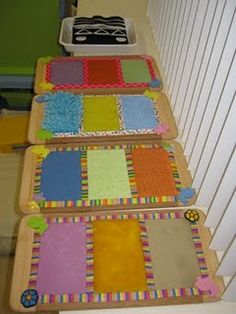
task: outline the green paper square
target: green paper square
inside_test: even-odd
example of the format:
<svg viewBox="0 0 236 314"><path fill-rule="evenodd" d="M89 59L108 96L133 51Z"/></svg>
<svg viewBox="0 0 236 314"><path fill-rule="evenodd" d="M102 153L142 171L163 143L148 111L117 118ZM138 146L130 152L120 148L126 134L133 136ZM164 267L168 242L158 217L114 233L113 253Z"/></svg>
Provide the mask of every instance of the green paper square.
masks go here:
<svg viewBox="0 0 236 314"><path fill-rule="evenodd" d="M121 60L121 64L123 76L125 83L147 83L151 82L152 78L151 78L148 66L145 60Z"/></svg>
<svg viewBox="0 0 236 314"><path fill-rule="evenodd" d="M84 113L83 128L85 132L90 132L109 131L120 130L119 116L116 98L115 96L85 96L83 102L84 109Z"/></svg>
<svg viewBox="0 0 236 314"><path fill-rule="evenodd" d="M131 193L128 175L127 165L126 158L124 150L118 149L113 149L111 150L92 150L87 152L88 181L88 194L90 200L99 199L131 198Z"/></svg>

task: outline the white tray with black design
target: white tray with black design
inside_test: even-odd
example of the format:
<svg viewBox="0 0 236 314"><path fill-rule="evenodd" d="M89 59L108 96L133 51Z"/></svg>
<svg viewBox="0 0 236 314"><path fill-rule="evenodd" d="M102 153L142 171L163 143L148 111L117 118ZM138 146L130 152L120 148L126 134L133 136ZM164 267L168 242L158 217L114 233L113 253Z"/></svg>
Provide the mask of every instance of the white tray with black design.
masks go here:
<svg viewBox="0 0 236 314"><path fill-rule="evenodd" d="M59 39L59 43L64 46L65 50L72 53L81 53L79 52L86 53L101 53L99 52L106 53L120 53L124 52L125 53L133 50L137 45L138 41L137 34L133 20L129 18L124 18L128 43L122 43L122 37L116 36L117 39L117 44L113 43L114 44L88 44L84 42L89 34L84 34L89 32L85 28L84 32L80 33L80 37L82 38L81 43L73 43L73 27L76 17L72 17L63 19L61 27ZM100 33L105 32L104 28L99 30ZM110 37L114 38L115 36L113 35Z"/></svg>

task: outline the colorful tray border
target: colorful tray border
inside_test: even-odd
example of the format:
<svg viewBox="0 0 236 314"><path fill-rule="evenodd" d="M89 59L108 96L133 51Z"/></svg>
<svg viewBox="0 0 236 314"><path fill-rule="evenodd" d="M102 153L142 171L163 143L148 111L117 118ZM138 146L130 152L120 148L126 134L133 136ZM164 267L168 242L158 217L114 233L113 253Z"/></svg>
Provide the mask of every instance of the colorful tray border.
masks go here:
<svg viewBox="0 0 236 314"><path fill-rule="evenodd" d="M90 146L70 147L56 147L50 148L50 152L75 151L81 151L82 179L82 199L74 201L75 200L59 201L48 201L44 200L36 201L38 198L37 196L40 192L40 184L42 169L42 164L43 158L39 155L36 156L36 164L34 172L35 176L34 179L33 194L33 198L40 208L68 208L79 207L102 206L112 205L149 204L164 203L177 202L177 196L164 196L138 197L134 177L134 172L131 158L129 150L133 148L156 148L161 146L165 149L166 146L155 144L126 144L121 145ZM97 149L124 149L126 153L126 159L128 167L128 174L131 190L131 198L104 199L90 200L86 199L88 196L88 188L87 165L86 150L95 150ZM182 188L173 150L175 149L169 144L168 149L169 158L171 165L173 178L175 182L176 188L180 192L181 186Z"/></svg>
<svg viewBox="0 0 236 314"><path fill-rule="evenodd" d="M67 61L75 59L83 61L84 57L44 57L39 58L37 63L36 70L35 84L34 88L36 94L40 94L50 92L54 92L58 90L71 91L77 93L83 92L87 94L102 94L121 93L121 94L132 91L138 93L143 92L149 87L153 90L160 91L163 87L161 80L160 74L155 61L151 56L143 54L144 55L126 55L104 56L93 56L85 57L88 60L107 60L116 59L120 61L125 59L138 60L146 60L147 64L151 68L150 72L150 76L152 80L150 82L136 83L124 83L120 80L119 84L85 84L81 85L71 84L62 84L56 86L49 81L45 80L50 77L50 63L53 61ZM84 67L86 71L86 66L84 66Z"/></svg>
<svg viewBox="0 0 236 314"><path fill-rule="evenodd" d="M153 273L150 267L151 262L148 247L146 229L141 227L141 233L140 234L144 253L147 282L150 290L144 291L108 293L95 293L91 292L75 294L45 294L39 297L39 304L65 304L78 302L79 303L88 303L95 302L101 303L115 301L135 301L152 300L166 298L171 298L191 296L198 296L207 295L210 293L200 291L197 287L165 289L153 289ZM184 219L184 212L182 211L169 212L149 213L142 214L136 213L104 215L79 216L75 217L53 217L45 219L47 223L75 223L84 222L89 225L86 229L87 244L87 257L89 261L89 271L91 272L93 260L93 252L90 256L92 244L91 222L97 220L130 219L138 219L141 226L145 225L145 220L156 219ZM199 232L199 227L197 222L190 224L199 267L200 275L203 276L208 276L208 270L206 261L204 254ZM29 288L35 288L37 277L37 267L39 262L40 236L34 233L32 252L31 267L29 278ZM92 281L89 281L89 288Z"/></svg>
<svg viewBox="0 0 236 314"><path fill-rule="evenodd" d="M148 128L142 129L126 129L122 110L121 101L119 100L121 95L110 95L108 96L113 96L116 98L118 113L118 117L120 125L120 130L108 131L93 131L85 132L83 128L84 114L82 115L81 120L81 126L78 132L57 132L53 133L53 138L68 137L88 137L107 136L116 135L114 136L125 135L156 134L157 134L157 130ZM160 118L160 115L154 101L150 99L152 101L155 118L157 122L157 127L162 122ZM132 94L128 95L127 93L127 96L144 96L142 95ZM105 95L97 95L94 97L102 97ZM83 102L83 94L82 96L82 104Z"/></svg>
<svg viewBox="0 0 236 314"><path fill-rule="evenodd" d="M121 60L127 60L131 59L124 56L122 57L117 56L111 57L107 57L103 56L104 57L56 57L49 61L46 65L45 77L44 79L46 83L50 83L53 85L52 89L53 91L65 89L83 88L87 89L88 88L122 88L143 87L148 87L151 85L148 83L125 83L123 78L121 66ZM60 61L67 62L75 61L79 60L83 62L84 79L86 81L82 84L62 84L54 85L50 82L51 76L51 62L62 62ZM88 64L89 60L98 61L113 60L116 65L116 69L119 83L111 84L88 84ZM153 65L153 59L149 56L134 56L131 60L142 60L146 61L152 81L158 79L155 72Z"/></svg>
<svg viewBox="0 0 236 314"><path fill-rule="evenodd" d="M37 102L37 98L40 98L44 95L35 96L33 100L30 120L28 134L29 141L33 144L58 143L77 143L102 142L109 140L116 142L123 140L133 140L137 141L146 140L168 140L176 138L178 132L168 99L162 92L155 92L147 90L142 94L138 94L136 93L132 94L128 92L125 94L117 94L113 93L112 95L118 98L124 96L137 96L139 95L148 97L154 105L154 109L158 121L158 125L156 129L128 130L110 131L88 132L72 133L68 132L64 133L64 132L50 133L50 137L42 135L42 132L46 132L42 128L42 123L44 118L46 102L40 103ZM96 96L106 96L107 95L101 94ZM86 96L95 96L90 94L86 94Z"/></svg>
<svg viewBox="0 0 236 314"><path fill-rule="evenodd" d="M44 299L31 308L31 311L70 310L113 308L144 306L154 306L180 304L201 303L217 302L221 300L221 295L225 288L222 277L214 275L219 265L215 252L209 249L208 244L211 238L211 234L210 229L204 226L205 214L201 208L194 207L194 210L198 212L200 220L192 225L192 232L194 241L199 242L195 247L197 253L199 268L202 267L201 276L208 278L216 283L219 289L218 293L214 295L199 292L197 288L193 287L186 290L151 290L147 293L141 292L134 292L130 294L124 293L120 293L116 295L108 294L96 295L89 291L87 294L65 296L61 295L53 296L46 295ZM21 221L19 230L11 290L10 299L10 306L17 312L25 312L29 311L21 305L21 301L22 292L27 290L29 278L32 254L32 245L34 238L34 230L28 226L28 220L30 216L24 216ZM42 217L48 221L57 222L73 222L85 221L87 225L92 222L95 218L100 219L118 217L122 217L127 219L133 215L139 214L140 221L149 217L159 218L172 217L176 215L182 217L186 212L186 208L181 207L177 209L161 209L153 208L131 211L127 209L120 210L116 210L109 214L106 209L98 212L88 213L79 213L37 214L32 217ZM207 262L209 276L204 269L204 261ZM50 298L51 303L48 303Z"/></svg>

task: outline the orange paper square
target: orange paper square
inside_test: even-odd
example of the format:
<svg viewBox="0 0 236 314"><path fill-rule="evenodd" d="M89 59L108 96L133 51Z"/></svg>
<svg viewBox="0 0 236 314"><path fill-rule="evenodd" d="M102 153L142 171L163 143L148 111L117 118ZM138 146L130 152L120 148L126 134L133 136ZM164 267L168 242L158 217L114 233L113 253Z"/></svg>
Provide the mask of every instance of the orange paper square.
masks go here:
<svg viewBox="0 0 236 314"><path fill-rule="evenodd" d="M162 196L173 196L178 194L178 191L176 187L174 178L172 174L171 163L169 159L168 152L160 147L157 148L140 148L131 150L132 157L136 184L139 197Z"/></svg>

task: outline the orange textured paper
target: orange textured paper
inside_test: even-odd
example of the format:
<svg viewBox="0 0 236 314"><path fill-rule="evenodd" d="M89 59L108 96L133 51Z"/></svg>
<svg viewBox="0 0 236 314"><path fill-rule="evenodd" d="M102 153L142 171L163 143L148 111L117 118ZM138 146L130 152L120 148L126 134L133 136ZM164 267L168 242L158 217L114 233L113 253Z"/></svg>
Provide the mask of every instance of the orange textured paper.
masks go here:
<svg viewBox="0 0 236 314"><path fill-rule="evenodd" d="M133 149L131 152L133 164L138 195L142 197L157 196L170 196L177 195L178 191L176 188L174 179L172 174L171 163L169 160L167 151L160 147L156 148L143 148Z"/></svg>
<svg viewBox="0 0 236 314"><path fill-rule="evenodd" d="M144 258L142 249L142 245L140 237L140 228L138 220L104 220L93 222L94 248L94 286L95 292L111 292L134 291L147 290L145 273Z"/></svg>

